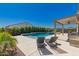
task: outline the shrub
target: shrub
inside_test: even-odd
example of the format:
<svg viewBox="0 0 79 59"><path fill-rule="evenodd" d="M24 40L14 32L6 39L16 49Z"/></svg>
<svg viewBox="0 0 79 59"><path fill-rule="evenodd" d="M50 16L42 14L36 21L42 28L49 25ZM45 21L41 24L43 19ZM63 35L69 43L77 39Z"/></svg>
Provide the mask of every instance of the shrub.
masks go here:
<svg viewBox="0 0 79 59"><path fill-rule="evenodd" d="M4 28L0 28L0 32L8 32L14 36L19 35L23 33L24 33L37 32L52 32L52 30L48 28L41 27L37 27L34 26L30 27L22 27L18 28L20 27L16 27L8 28L10 27Z"/></svg>
<svg viewBox="0 0 79 59"><path fill-rule="evenodd" d="M13 53L12 52L16 50L16 43L17 43L16 39L12 37L9 33L5 32L1 32L3 33L0 33L0 55L13 55Z"/></svg>

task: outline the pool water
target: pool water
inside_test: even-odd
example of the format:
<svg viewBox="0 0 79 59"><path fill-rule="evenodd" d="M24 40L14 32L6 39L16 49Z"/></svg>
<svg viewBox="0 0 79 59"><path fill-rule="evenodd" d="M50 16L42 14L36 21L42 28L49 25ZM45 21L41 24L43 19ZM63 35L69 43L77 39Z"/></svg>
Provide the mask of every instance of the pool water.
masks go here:
<svg viewBox="0 0 79 59"><path fill-rule="evenodd" d="M55 33L51 33L47 32L47 33L38 32L36 33L28 33L28 36L39 37L46 37L46 36L54 34Z"/></svg>

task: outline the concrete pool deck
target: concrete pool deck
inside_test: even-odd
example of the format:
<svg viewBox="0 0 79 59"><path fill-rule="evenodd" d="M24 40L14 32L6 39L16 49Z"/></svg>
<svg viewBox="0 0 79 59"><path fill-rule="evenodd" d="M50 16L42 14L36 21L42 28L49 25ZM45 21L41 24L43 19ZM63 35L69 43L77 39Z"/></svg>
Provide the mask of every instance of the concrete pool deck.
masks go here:
<svg viewBox="0 0 79 59"><path fill-rule="evenodd" d="M38 49L37 46L36 40L37 41L36 39L25 36L20 36L22 35L18 36L15 36L16 40L17 38L18 44L17 45L20 50L27 56L79 56L79 48L78 48L71 46L70 46L69 42L67 42L64 40L58 39L57 42L61 44L60 47L59 45L57 49L55 49L51 48L48 44L46 47L47 48ZM65 38L64 37L64 39L65 39Z"/></svg>

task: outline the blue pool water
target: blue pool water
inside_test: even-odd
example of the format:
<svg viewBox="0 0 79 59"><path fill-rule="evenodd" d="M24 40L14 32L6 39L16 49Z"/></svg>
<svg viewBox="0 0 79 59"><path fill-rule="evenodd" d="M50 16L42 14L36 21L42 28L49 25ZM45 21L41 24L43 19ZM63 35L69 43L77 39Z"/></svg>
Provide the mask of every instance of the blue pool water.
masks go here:
<svg viewBox="0 0 79 59"><path fill-rule="evenodd" d="M54 34L54 33L47 32L47 33L38 32L36 33L27 33L23 36L28 36L39 37L46 37L46 36Z"/></svg>

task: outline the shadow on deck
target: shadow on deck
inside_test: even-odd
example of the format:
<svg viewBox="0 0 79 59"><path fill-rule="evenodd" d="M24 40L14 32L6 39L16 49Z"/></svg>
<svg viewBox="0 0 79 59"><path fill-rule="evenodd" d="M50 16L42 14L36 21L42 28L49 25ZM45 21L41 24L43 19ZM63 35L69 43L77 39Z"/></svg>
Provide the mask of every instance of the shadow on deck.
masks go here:
<svg viewBox="0 0 79 59"><path fill-rule="evenodd" d="M52 55L54 53L51 53L46 47L44 48L38 48L39 54L42 55Z"/></svg>
<svg viewBox="0 0 79 59"><path fill-rule="evenodd" d="M49 44L50 49L51 49L59 54L63 54L67 53L67 52L57 46L58 47L51 47Z"/></svg>

